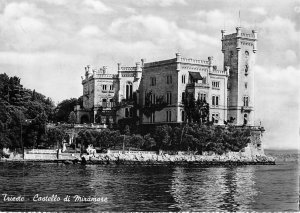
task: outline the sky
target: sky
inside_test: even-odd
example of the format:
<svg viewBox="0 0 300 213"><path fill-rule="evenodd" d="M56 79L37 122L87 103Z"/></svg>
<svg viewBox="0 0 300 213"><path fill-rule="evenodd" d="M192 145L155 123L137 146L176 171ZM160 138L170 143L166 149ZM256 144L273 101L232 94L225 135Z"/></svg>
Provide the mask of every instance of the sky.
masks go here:
<svg viewBox="0 0 300 213"><path fill-rule="evenodd" d="M11 76L17 75L25 87L33 89L51 98L56 104L65 99L82 95L81 77L84 73L84 67L89 64L93 68L108 66L109 72L116 73L118 63L128 66L133 66L144 57L149 62L164 59L175 58L175 53L179 52L185 57L204 59L212 55L221 70L223 61L221 49L221 29L226 29L228 33L234 33L237 26L258 30L258 47L256 64L254 68L255 76L255 110L256 123L260 122L266 129L263 139L265 148L275 148L282 149L299 148L299 103L300 99L299 88L300 73L299 54L300 46L299 42L300 34L300 1L292 0L281 1L275 0L140 0L0 0L0 73L6 73Z"/></svg>

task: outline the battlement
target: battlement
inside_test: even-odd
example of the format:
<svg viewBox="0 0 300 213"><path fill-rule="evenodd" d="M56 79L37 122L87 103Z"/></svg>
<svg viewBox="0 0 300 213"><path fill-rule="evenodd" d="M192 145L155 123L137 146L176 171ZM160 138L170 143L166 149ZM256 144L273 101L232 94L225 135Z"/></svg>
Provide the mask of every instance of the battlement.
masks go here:
<svg viewBox="0 0 300 213"><path fill-rule="evenodd" d="M93 77L96 78L117 78L117 75L115 74L102 74L98 73Z"/></svg>
<svg viewBox="0 0 300 213"><path fill-rule="evenodd" d="M251 32L244 30L240 27L237 27L236 29L236 33L228 34L226 34L226 30L221 30L222 36L222 40L229 40L237 38L240 38L253 40L257 40L257 32L256 30L252 30Z"/></svg>
<svg viewBox="0 0 300 213"><path fill-rule="evenodd" d="M135 71L138 69L135 67L120 67L120 71Z"/></svg>
<svg viewBox="0 0 300 213"><path fill-rule="evenodd" d="M241 35L241 37L248 38L255 38L255 35L252 33L246 33L242 32Z"/></svg>
<svg viewBox="0 0 300 213"><path fill-rule="evenodd" d="M206 60L202 60L190 58L185 58L181 57L179 62L182 63L196 64L199 65L206 65L206 66L210 64L210 62Z"/></svg>
<svg viewBox="0 0 300 213"><path fill-rule="evenodd" d="M121 66L121 63L118 63L118 72L133 72L142 71L142 68L140 62L138 62L137 61L136 66Z"/></svg>
<svg viewBox="0 0 300 213"><path fill-rule="evenodd" d="M196 65L208 66L212 65L212 62L213 58L211 57L210 56L208 60L202 60L198 59L190 58L181 57L180 53L176 53L176 58L165 60L153 62L147 63L144 64L144 68L156 66L158 66L177 63L189 64Z"/></svg>

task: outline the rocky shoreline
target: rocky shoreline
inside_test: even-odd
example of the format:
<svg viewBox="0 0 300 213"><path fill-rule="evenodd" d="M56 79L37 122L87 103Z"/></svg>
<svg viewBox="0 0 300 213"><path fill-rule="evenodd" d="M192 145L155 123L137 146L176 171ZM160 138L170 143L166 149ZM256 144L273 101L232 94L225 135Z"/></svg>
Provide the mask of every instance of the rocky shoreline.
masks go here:
<svg viewBox="0 0 300 213"><path fill-rule="evenodd" d="M90 164L113 165L184 165L207 166L218 166L241 165L275 165L275 159L271 157L264 155L252 156L230 155L171 155L165 154L161 155L145 154L103 154L89 155L85 154L80 156L72 156L61 159L1 159L1 161L12 162L37 162L52 163L75 164Z"/></svg>

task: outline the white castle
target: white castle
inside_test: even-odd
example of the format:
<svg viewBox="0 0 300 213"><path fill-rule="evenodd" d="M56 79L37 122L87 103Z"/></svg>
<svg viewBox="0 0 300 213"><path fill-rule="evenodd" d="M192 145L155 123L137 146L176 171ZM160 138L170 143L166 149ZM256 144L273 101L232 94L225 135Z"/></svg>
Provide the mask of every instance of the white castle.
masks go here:
<svg viewBox="0 0 300 213"><path fill-rule="evenodd" d="M138 117L138 123L142 125L153 124L161 124L182 123L186 122L187 117L184 110L183 101L187 95L193 95L195 99L205 100L209 105L209 118L217 125L222 125L226 121L230 120L236 125L243 125L254 126L254 74L253 69L257 48L257 34L256 30L248 31L237 26L236 33L228 34L222 29L222 51L224 55L224 64L223 69L218 70L214 63L213 57L208 57L208 60L201 60L182 57L180 53L176 53L176 57L171 59L146 63L144 58L134 66L129 67L118 64L117 74L108 74L106 66L99 69L90 69L90 66L85 67L85 76L82 81L83 89L83 107L76 106L77 123L95 123L97 114L101 109L101 114L99 123L105 123L116 124L120 120L125 118ZM141 106L145 105L145 97L147 93L151 92L150 97L150 101L155 104L157 97L163 97L167 104L162 110L153 112L150 116L146 116L139 110L134 110L132 105L129 104L125 107L115 107L123 100L133 100Z"/></svg>

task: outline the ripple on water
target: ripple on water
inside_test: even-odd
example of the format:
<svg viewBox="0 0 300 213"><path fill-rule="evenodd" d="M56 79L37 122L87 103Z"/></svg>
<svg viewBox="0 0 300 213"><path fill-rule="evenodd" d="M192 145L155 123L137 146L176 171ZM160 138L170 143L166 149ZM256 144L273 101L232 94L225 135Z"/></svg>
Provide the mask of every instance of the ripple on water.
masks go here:
<svg viewBox="0 0 300 213"><path fill-rule="evenodd" d="M25 195L28 201L21 203L13 203L0 201L0 209L7 211L134 211L211 211L272 211L297 210L298 189L294 190L298 180L298 166L290 163L277 165L263 166L220 167L202 168L184 166L132 166L82 165L46 164L34 163L0 163L0 191L12 195ZM76 195L98 197L107 197L108 203L91 203L59 202L55 203L47 202L33 202L32 197L36 194L43 196L55 194L63 198L67 195L72 196Z"/></svg>

